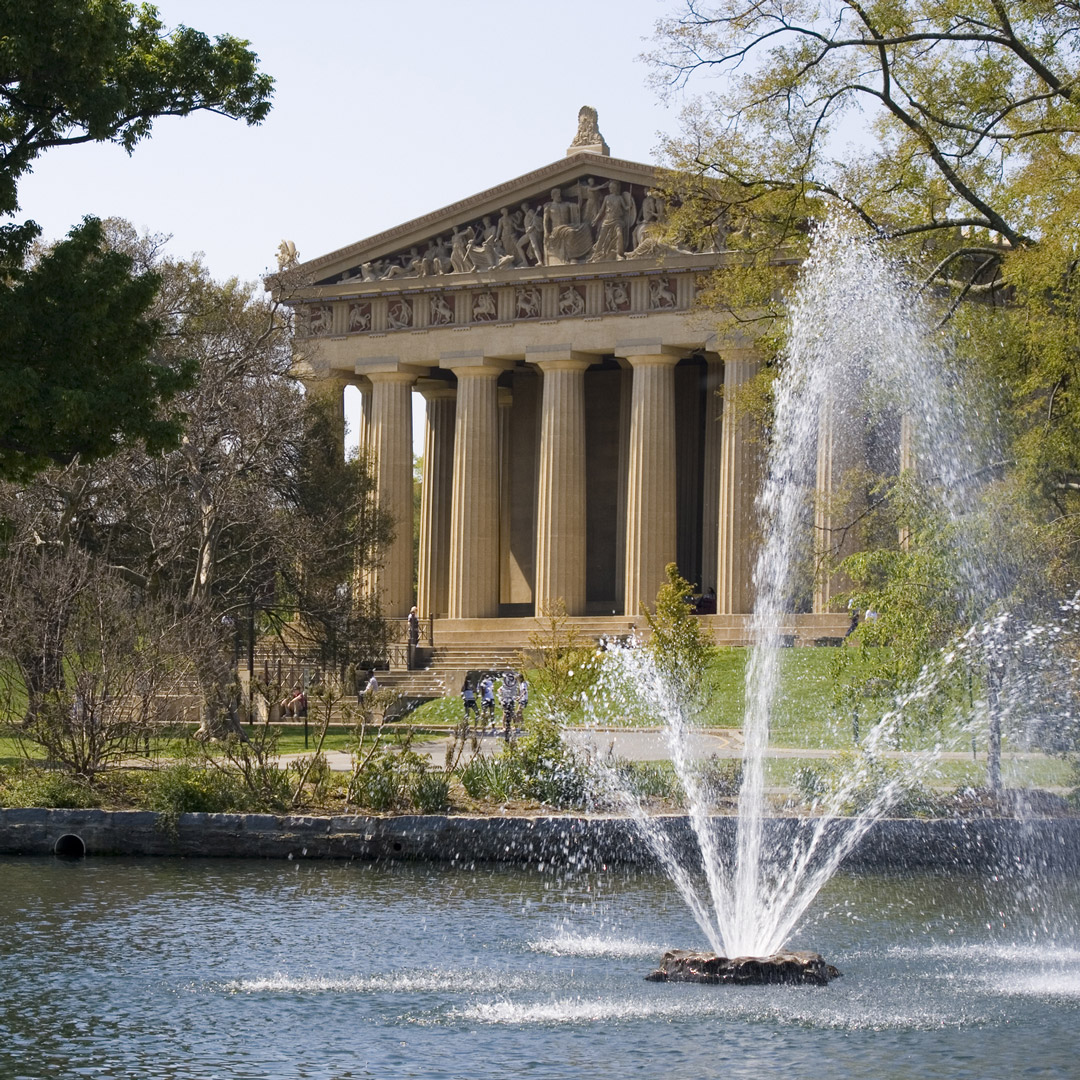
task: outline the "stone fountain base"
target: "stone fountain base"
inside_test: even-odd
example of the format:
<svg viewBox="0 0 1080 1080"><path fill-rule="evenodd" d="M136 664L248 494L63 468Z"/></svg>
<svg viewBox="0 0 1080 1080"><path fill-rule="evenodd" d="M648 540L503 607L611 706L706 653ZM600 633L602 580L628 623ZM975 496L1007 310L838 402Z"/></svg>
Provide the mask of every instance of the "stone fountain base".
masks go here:
<svg viewBox="0 0 1080 1080"><path fill-rule="evenodd" d="M683 950L670 950L662 957L659 969L646 976L646 980L660 982L688 982L712 984L751 985L769 985L782 984L823 986L841 974L835 967L825 962L821 955L813 952L782 952L764 957L745 957L727 958L714 953Z"/></svg>

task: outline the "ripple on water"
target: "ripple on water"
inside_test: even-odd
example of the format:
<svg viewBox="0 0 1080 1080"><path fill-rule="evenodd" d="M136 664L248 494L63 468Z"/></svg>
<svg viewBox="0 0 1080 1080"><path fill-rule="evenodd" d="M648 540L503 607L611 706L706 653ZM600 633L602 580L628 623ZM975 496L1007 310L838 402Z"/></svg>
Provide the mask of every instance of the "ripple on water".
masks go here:
<svg viewBox="0 0 1080 1080"><path fill-rule="evenodd" d="M944 1020L937 1003L887 1002L862 1003L850 997L841 999L815 988L774 988L760 989L708 987L690 994L664 992L664 996L649 997L589 998L576 997L521 1001L504 998L449 1011L443 1020L514 1026L581 1025L646 1022L666 1023L707 1020L793 1025L817 1029L895 1031L929 1030L986 1023L987 1017L969 1014Z"/></svg>
<svg viewBox="0 0 1080 1080"><path fill-rule="evenodd" d="M1010 943L977 942L973 943L939 944L918 948L904 947L890 950L891 956L914 959L924 966L929 957L944 966L927 971L926 977L970 983L997 996L1080 998L1080 948L1055 946L1051 943Z"/></svg>
<svg viewBox="0 0 1080 1080"><path fill-rule="evenodd" d="M537 974L478 969L472 970L448 970L404 971L365 975L333 976L315 975L297 976L281 973L265 976L231 980L219 985L218 989L231 994L284 994L307 993L325 994L446 993L500 993L542 989L542 981Z"/></svg>
<svg viewBox="0 0 1080 1080"><path fill-rule="evenodd" d="M638 957L642 956L659 957L670 946L631 938L600 935L581 935L568 932L561 932L555 935L527 942L529 950L557 956L580 957Z"/></svg>

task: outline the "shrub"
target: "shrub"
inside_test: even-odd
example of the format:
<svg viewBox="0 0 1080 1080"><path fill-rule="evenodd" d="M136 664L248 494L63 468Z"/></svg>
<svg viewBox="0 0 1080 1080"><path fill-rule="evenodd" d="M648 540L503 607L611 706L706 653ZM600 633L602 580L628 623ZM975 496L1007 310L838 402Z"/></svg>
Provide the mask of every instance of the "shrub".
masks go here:
<svg viewBox="0 0 1080 1080"><path fill-rule="evenodd" d="M914 777L906 776L904 762L878 758L865 752L849 750L815 765L805 765L796 770L794 777L795 787L802 798L814 811L850 815L862 813L885 793L886 787L894 787L887 806L890 812L899 816L932 816L938 811L940 800Z"/></svg>
<svg viewBox="0 0 1080 1080"><path fill-rule="evenodd" d="M427 769L427 761L409 749L392 750L381 747L366 759L362 767L354 773L348 789L348 802L379 812L384 812L408 808L411 804L412 793L416 781Z"/></svg>
<svg viewBox="0 0 1080 1080"><path fill-rule="evenodd" d="M459 773L459 778L467 794L473 798L504 802L514 797L518 784L518 775L514 762L505 757L489 757L478 754Z"/></svg>
<svg viewBox="0 0 1080 1080"><path fill-rule="evenodd" d="M409 796L416 809L424 813L437 813L446 810L450 804L450 784L447 774L440 770L425 769L413 776L409 790Z"/></svg>
<svg viewBox="0 0 1080 1080"><path fill-rule="evenodd" d="M553 718L536 712L527 722L523 736L508 747L506 753L510 760L520 794L548 804L560 806L580 806L585 800L588 783L587 767L562 740L560 727Z"/></svg>
<svg viewBox="0 0 1080 1080"><path fill-rule="evenodd" d="M654 761L620 761L616 767L618 782L624 789L638 798L677 801L682 798L682 792L670 762Z"/></svg>
<svg viewBox="0 0 1080 1080"><path fill-rule="evenodd" d="M251 800L240 776L230 771L186 761L181 761L156 770L151 776L147 800L150 809L171 816L194 812L216 813L249 809Z"/></svg>
<svg viewBox="0 0 1080 1080"><path fill-rule="evenodd" d="M4 774L0 774L0 805L30 807L71 809L92 808L101 805L100 794L83 778L68 772L26 764L22 764Z"/></svg>
<svg viewBox="0 0 1080 1080"><path fill-rule="evenodd" d="M743 768L741 758L721 758L713 754L701 763L700 771L702 784L710 801L715 803L724 798L737 797L742 784Z"/></svg>

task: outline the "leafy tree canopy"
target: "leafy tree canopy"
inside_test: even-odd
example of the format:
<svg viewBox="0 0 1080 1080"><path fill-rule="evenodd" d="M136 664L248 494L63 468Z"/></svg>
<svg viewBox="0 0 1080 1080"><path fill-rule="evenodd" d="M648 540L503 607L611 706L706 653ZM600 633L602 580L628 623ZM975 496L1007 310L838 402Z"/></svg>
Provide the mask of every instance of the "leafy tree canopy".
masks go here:
<svg viewBox="0 0 1080 1080"><path fill-rule="evenodd" d="M758 211L791 233L806 211L805 199L826 198L845 204L877 232L893 237L925 237L962 228L990 230L1000 243L1016 247L1041 235L1041 220L1050 205L1075 196L1054 182L1075 179L1078 162L1075 139L1080 123L1075 3L895 0L865 5L851 0L765 0L748 6L731 0L709 5L687 0L680 15L659 23L660 46L653 58L661 83L679 87L695 74L723 75L725 89L690 109L686 138L672 140L667 147L674 165L724 182L724 199L743 225ZM838 146L859 130L874 139L845 157Z"/></svg>
<svg viewBox="0 0 1080 1080"><path fill-rule="evenodd" d="M207 110L258 124L268 114L273 80L257 70L257 58L240 39L225 34L212 43L204 33L182 26L167 35L154 7L115 0L0 0L0 169L0 211L10 214L17 210L17 182L40 153L51 148L89 142L115 142L129 151L150 134L155 118Z"/></svg>
<svg viewBox="0 0 1080 1080"><path fill-rule="evenodd" d="M101 225L90 218L74 228L68 238L44 253L31 250L40 230L36 223L8 221L18 210L18 183L42 151L87 142L114 142L130 150L150 133L155 118L206 110L258 124L268 112L273 80L257 70L257 58L240 39L224 35L211 42L206 35L183 26L167 34L153 6L105 0L0 0L0 398L7 406L0 418L0 478L25 478L51 463L91 460L114 452L121 444L142 439L154 450L176 442L181 426L159 412L190 379L192 365L183 357L163 364L153 348L161 328L150 310L159 281L153 272L134 273L129 257L105 246Z"/></svg>
<svg viewBox="0 0 1080 1080"><path fill-rule="evenodd" d="M942 322L950 325L959 366L987 393L988 412L998 410L1004 427L1000 465L1011 494L1011 515L1043 534L1056 575L1076 580L1080 511L1080 283L1077 272L1080 243L1080 10L1075 3L912 0L861 3L856 0L762 0L753 4L684 0L678 13L659 22L653 70L663 87L699 86L712 76L711 92L689 104L682 135L667 142L676 231L720 231L724 247L742 254L715 276L707 300L757 322L766 354L776 350L784 332L783 285L795 273L809 236L808 222L841 207L902 258L940 307ZM749 409L767 420L768 369L746 399Z"/></svg>

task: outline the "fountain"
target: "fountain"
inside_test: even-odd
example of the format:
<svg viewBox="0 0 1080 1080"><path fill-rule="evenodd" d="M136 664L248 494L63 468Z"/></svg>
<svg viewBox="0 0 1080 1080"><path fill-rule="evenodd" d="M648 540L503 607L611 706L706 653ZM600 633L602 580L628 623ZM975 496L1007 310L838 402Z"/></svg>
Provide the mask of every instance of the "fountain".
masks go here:
<svg viewBox="0 0 1080 1080"><path fill-rule="evenodd" d="M934 768L938 746L910 753L895 777L879 784L867 804L853 816L844 807L866 779L867 763L891 743L911 704L933 694L945 668L963 662L964 642L932 670L928 669L862 739L861 754L809 817L791 817L782 831L766 828L765 758L783 648L780 631L810 554L812 505L820 432L830 423L839 443L845 436L860 441L873 425L892 434L893 472L909 468L923 478L963 546L961 524L978 499L979 449L991 445L981 420L959 388L944 352L935 345L929 314L904 285L904 274L871 244L833 220L820 228L790 304L791 326L786 362L777 383L770 455L759 503L763 539L754 574L756 599L747 672L742 782L738 797L736 841L730 855L721 844L707 793L688 751L693 722L686 704L640 650L613 650L607 654L602 708L609 709L627 684L645 698L645 713L663 718L671 759L686 796L702 874L681 860L665 829L606 772L606 786L629 814L678 889L714 953L668 952L652 978L661 981L826 983L838 973L817 954L784 952L788 940L810 903L875 822L887 812L907 785ZM981 612L993 593L993 576L980 546L958 547L965 609ZM992 635L993 620L966 636L968 645Z"/></svg>

